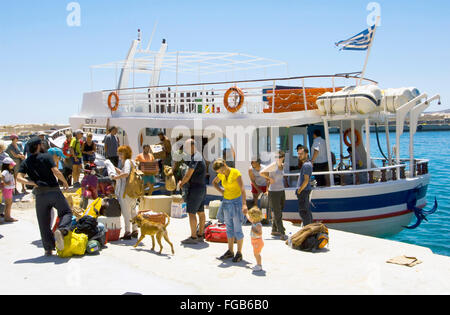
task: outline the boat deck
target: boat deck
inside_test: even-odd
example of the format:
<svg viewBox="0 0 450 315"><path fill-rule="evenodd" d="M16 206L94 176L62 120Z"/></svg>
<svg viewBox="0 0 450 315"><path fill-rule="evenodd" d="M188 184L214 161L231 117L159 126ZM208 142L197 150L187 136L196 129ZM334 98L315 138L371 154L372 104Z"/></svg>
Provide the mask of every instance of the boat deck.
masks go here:
<svg viewBox="0 0 450 315"><path fill-rule="evenodd" d="M147 237L137 249L132 248L134 240L111 243L97 256L85 256L80 258L64 259L57 257L44 258L33 203L15 203L12 215L21 221L14 224L2 224L0 230L0 243L2 279L0 286L0 294L122 294L129 292L148 294L198 294L202 295L221 294L391 294L450 294L450 257L433 254L430 249L398 242L331 230L329 248L315 254L293 250L281 241L270 236L271 227L264 227L263 237L265 244L262 253L264 272L253 273L251 268L255 262L249 240L249 226L244 227L245 237L242 262L235 264L230 261L222 262L215 258L226 252L226 244L208 243L183 247L179 242L189 235L188 219L172 219L168 228L170 240L174 243L175 255L170 254L170 247L163 241L163 254L159 255L151 250L151 239ZM400 255L413 256L424 262L412 268L385 263L389 259ZM285 221L287 232L295 233L299 228Z"/></svg>

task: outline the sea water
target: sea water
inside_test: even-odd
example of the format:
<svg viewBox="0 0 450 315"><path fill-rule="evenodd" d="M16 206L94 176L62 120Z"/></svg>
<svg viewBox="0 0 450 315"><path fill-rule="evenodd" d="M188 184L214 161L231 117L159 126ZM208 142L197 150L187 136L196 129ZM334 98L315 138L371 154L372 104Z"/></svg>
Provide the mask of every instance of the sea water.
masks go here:
<svg viewBox="0 0 450 315"><path fill-rule="evenodd" d="M433 214L427 217L428 222L423 221L421 225L415 229L411 230L405 229L401 232L387 239L413 244L430 248L436 254L450 256L450 163L450 131L429 131L427 132L417 132L414 137L414 157L420 159L429 159L428 169L431 176L427 193L427 205L425 209L430 210L434 204L435 197L437 198L438 206L438 210ZM401 158L409 158L409 132L405 132L400 138L400 150ZM371 156L379 158L383 157L378 147L376 133L371 133L370 138ZM334 152L339 164L339 134L331 134L331 150ZM379 133L380 146L387 157L386 137L384 132ZM390 133L390 139L391 149L395 142L395 133ZM417 222L414 215L411 224ZM363 139L365 143L365 135L362 135ZM345 150L344 155L349 155ZM346 150L345 144L343 149Z"/></svg>

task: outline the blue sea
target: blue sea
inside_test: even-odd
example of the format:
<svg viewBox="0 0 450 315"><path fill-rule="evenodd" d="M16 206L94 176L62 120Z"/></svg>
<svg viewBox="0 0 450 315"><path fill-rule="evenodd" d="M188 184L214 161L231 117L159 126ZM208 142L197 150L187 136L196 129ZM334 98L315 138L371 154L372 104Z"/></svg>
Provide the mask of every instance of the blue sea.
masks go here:
<svg viewBox="0 0 450 315"><path fill-rule="evenodd" d="M438 211L428 217L429 222L423 221L419 227L413 230L404 230L400 233L388 238L389 239L422 246L430 248L436 254L450 256L450 149L450 131L430 131L428 132L417 132L414 137L414 156L417 158L429 159L429 170L431 177L427 193L427 205L426 209L431 209L434 203L434 198L437 197L438 207ZM405 132L400 139L400 152L402 158L409 158L409 132ZM371 132L370 140L372 157L383 157L378 148L376 134ZM331 148L333 152L337 153L335 157L339 158L339 134L331 134L332 143ZM386 137L384 133L379 133L380 145L387 157ZM391 148L395 143L395 133L390 133L390 140ZM415 223L415 216L412 222ZM365 141L365 134L363 138Z"/></svg>

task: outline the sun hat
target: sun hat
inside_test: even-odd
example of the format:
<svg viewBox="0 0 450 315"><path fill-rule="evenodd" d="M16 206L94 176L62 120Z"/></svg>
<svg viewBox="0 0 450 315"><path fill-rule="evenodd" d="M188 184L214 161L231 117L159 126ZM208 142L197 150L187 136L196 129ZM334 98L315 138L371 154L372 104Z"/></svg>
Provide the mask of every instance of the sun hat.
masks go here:
<svg viewBox="0 0 450 315"><path fill-rule="evenodd" d="M12 134L10 137L11 140L18 139L18 136L16 134Z"/></svg>
<svg viewBox="0 0 450 315"><path fill-rule="evenodd" d="M14 166L12 167L16 166L16 164L12 159L8 157L9 158L5 158L2 162L3 164L7 164L8 166L8 164Z"/></svg>
<svg viewBox="0 0 450 315"><path fill-rule="evenodd" d="M50 148L47 152L51 154L52 155L56 155L61 158L65 159L68 158L64 155L62 150L58 148Z"/></svg>
<svg viewBox="0 0 450 315"><path fill-rule="evenodd" d="M41 131L39 131L37 135L40 136L44 136L47 134L45 132Z"/></svg>

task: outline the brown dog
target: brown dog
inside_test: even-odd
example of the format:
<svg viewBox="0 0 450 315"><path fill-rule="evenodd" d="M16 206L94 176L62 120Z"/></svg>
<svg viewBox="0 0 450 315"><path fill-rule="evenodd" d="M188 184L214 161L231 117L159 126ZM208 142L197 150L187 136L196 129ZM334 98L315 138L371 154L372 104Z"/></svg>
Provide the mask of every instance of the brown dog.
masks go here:
<svg viewBox="0 0 450 315"><path fill-rule="evenodd" d="M141 235L137 242L134 246L136 248L140 242L144 239L146 235L150 235L152 238L152 251L155 247L155 234L160 248L159 254L161 254L163 247L161 241L162 236L171 247L172 254L174 254L173 244L170 242L166 228L170 222L170 217L166 214L168 220L167 224L163 224L151 221L145 218L140 214L139 214L130 221L133 224L137 224L141 231Z"/></svg>
<svg viewBox="0 0 450 315"><path fill-rule="evenodd" d="M165 183L165 187L167 191L175 191L176 189L176 183L172 168L172 167L166 165L165 167L164 165Z"/></svg>

